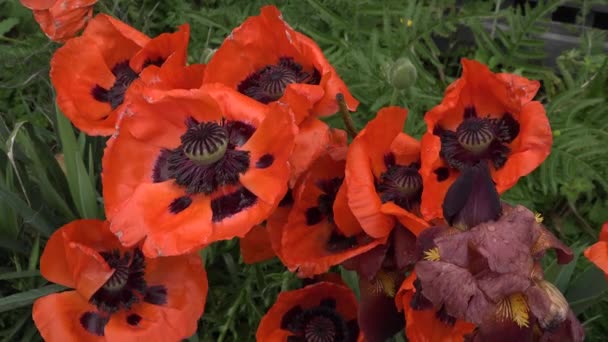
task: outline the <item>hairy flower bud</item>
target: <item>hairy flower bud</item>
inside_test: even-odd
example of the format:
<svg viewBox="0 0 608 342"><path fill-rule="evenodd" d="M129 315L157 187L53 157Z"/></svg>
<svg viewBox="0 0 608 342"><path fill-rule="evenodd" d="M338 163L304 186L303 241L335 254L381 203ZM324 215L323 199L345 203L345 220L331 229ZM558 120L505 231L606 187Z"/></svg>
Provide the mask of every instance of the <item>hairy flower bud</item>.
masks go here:
<svg viewBox="0 0 608 342"><path fill-rule="evenodd" d="M399 89L407 89L412 86L416 82L417 78L417 72L416 68L408 58L403 57L396 60L391 66L388 72L388 78L389 82L394 88Z"/></svg>

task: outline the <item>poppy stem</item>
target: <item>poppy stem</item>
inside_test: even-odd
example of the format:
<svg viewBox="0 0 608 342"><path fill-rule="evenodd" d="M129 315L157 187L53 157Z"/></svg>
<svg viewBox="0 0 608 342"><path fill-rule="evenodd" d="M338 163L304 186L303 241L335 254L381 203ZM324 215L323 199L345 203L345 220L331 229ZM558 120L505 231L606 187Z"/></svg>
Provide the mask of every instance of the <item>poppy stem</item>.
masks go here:
<svg viewBox="0 0 608 342"><path fill-rule="evenodd" d="M336 99L339 105L340 111L341 116L345 126L346 131L351 138L355 138L359 132L356 128L346 104L343 94L339 93L336 95Z"/></svg>

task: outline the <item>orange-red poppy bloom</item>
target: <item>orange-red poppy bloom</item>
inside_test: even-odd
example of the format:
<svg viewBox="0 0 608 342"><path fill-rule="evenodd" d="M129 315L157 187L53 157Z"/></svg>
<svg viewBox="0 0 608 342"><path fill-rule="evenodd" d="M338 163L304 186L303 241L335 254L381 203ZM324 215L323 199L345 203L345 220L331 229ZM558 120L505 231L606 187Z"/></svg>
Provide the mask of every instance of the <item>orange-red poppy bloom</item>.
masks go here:
<svg viewBox="0 0 608 342"><path fill-rule="evenodd" d="M608 280L608 221L602 227L599 238L599 241L593 245L587 248L584 252L585 257L586 257L605 273Z"/></svg>
<svg viewBox="0 0 608 342"><path fill-rule="evenodd" d="M277 101L288 104L294 110L297 124L303 121L308 115L323 116L334 114L339 108L335 97L339 93L343 94L350 110L356 110L358 101L352 97L346 86L329 63L316 43L308 37L292 29L283 19L279 10L273 6L266 6L261 9L261 14L249 18L228 36L209 62L208 69L204 79L204 83L222 83L264 104Z"/></svg>
<svg viewBox="0 0 608 342"><path fill-rule="evenodd" d="M416 289L416 276L414 271L403 282L395 298L395 304L400 311L404 311L406 326L405 331L408 341L415 342L458 342L464 340L464 336L474 331L475 325L448 315L444 310L433 308L432 304L425 298L418 293Z"/></svg>
<svg viewBox="0 0 608 342"><path fill-rule="evenodd" d="M447 191L462 172L478 164L485 163L489 169L497 190L501 193L515 185L519 178L531 172L542 163L549 154L552 143L551 129L544 108L540 102L532 100L540 86L539 82L526 79L517 75L504 73L494 74L485 65L472 60L462 59L463 76L448 87L441 103L426 113L427 131L421 140L422 158L420 172L423 179L424 191L422 195L421 211L424 217L429 220L443 217L442 206Z"/></svg>
<svg viewBox="0 0 608 342"><path fill-rule="evenodd" d="M41 257L40 266L42 275L50 281L75 289L42 297L35 302L33 308L33 320L45 341L174 341L189 337L196 331L198 318L203 314L208 288L206 274L199 256L195 254L153 259L146 258L138 247L124 248L110 231L108 222L97 220L76 220L62 227L51 236Z"/></svg>
<svg viewBox="0 0 608 342"><path fill-rule="evenodd" d="M352 142L348 151L345 180L347 187L348 205L366 233L375 238L386 237L394 227L396 220L416 235L429 225L417 216L422 190L422 178L418 172L420 159L420 146L418 141L402 132L407 116L407 110L397 107L387 107L380 110L375 118L368 123Z"/></svg>
<svg viewBox="0 0 608 342"><path fill-rule="evenodd" d="M325 151L311 166L298 182L292 191L293 205L287 219L282 228L281 241L281 259L291 271L297 271L299 277L307 277L327 272L329 268L355 256L363 253L386 241L386 239L374 239L365 234L350 210L346 198L346 188L343 182L345 162L347 149L345 132L341 130L333 130L334 143L326 147Z"/></svg>
<svg viewBox="0 0 608 342"><path fill-rule="evenodd" d="M276 254L272 247L270 237L267 228L263 225L255 225L243 238L239 239L240 251L244 262L248 264L252 264L264 261L273 258Z"/></svg>
<svg viewBox="0 0 608 342"><path fill-rule="evenodd" d="M261 320L256 335L257 341L278 342L297 341L306 342L329 341L360 342L365 341L360 333L357 321L357 302L355 296L348 287L328 282L320 282L297 290L280 293L275 303Z"/></svg>
<svg viewBox="0 0 608 342"><path fill-rule="evenodd" d="M38 23L43 32L53 41L62 42L73 37L88 24L86 23L92 18L93 6L98 0L20 0L21 4L33 11L34 18Z"/></svg>
<svg viewBox="0 0 608 342"><path fill-rule="evenodd" d="M189 25L182 25L176 33L166 33L152 39L124 23L107 15L100 14L90 21L82 36L70 40L55 53L51 61L51 81L57 93L57 105L76 127L90 135L109 135L114 133L119 119L124 109L123 103L126 102L126 94L131 84L150 65L162 66L171 56L173 60L172 65L185 65L189 35ZM173 68L163 74L173 74Z"/></svg>
<svg viewBox="0 0 608 342"><path fill-rule="evenodd" d="M278 104L266 106L221 85L210 85L194 90L182 90L156 91L144 101L133 103L132 109L137 115L124 117L119 133L109 140L103 159L102 183L107 216L112 222L111 229L127 247L143 240L142 251L148 256L173 255L189 252L215 241L244 236L253 226L266 220L286 193L290 169L287 161L291 153L296 126L284 105Z"/></svg>

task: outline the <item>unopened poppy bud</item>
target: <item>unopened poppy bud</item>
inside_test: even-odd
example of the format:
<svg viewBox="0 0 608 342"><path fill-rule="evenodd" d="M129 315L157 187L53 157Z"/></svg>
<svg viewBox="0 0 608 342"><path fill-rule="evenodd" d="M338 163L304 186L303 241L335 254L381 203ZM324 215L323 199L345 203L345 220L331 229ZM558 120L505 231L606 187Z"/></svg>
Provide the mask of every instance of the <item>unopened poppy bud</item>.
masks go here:
<svg viewBox="0 0 608 342"><path fill-rule="evenodd" d="M544 280L537 281L537 286L544 291L547 298L550 302L550 306L544 317L538 317L539 324L544 329L550 329L559 325L566 319L569 309L568 303L561 292L551 283Z"/></svg>
<svg viewBox="0 0 608 342"><path fill-rule="evenodd" d="M416 82L417 78L417 72L416 68L408 58L403 57L398 59L393 63L388 72L388 76L389 82L394 88L399 89L407 89L412 86Z"/></svg>

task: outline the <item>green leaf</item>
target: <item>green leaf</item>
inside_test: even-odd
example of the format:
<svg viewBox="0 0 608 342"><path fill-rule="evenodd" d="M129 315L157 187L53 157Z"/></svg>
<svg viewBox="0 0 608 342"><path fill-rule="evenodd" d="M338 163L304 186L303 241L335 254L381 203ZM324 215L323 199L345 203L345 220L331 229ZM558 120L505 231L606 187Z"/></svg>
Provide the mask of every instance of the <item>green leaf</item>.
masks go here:
<svg viewBox="0 0 608 342"><path fill-rule="evenodd" d="M5 203L21 216L25 223L30 225L43 235L47 237L51 235L54 230L53 228L42 215L42 213L38 212L33 209L24 201L19 197L10 191L0 181L0 200Z"/></svg>
<svg viewBox="0 0 608 342"><path fill-rule="evenodd" d="M27 306L31 304L37 299L44 296L62 291L68 288L61 285L55 284L44 286L39 288L11 295L6 297L0 298L0 313L15 309L20 307Z"/></svg>
<svg viewBox="0 0 608 342"><path fill-rule="evenodd" d="M355 294L356 298L360 298L360 294L359 281L357 273L355 271L351 271L346 269L342 267L340 267L340 273L342 278L347 285L352 289Z"/></svg>
<svg viewBox="0 0 608 342"><path fill-rule="evenodd" d="M85 166L83 160L79 145L70 122L56 107L58 135L63 150L69 189L75 202L78 212L81 218L99 218L97 199L97 194L94 185L91 181L91 175L89 175Z"/></svg>
<svg viewBox="0 0 608 342"><path fill-rule="evenodd" d="M595 304L600 297L608 290L608 283L602 270L592 265L585 270L579 277L574 280L565 295L566 299L568 300L573 311L577 314L582 312L591 305Z"/></svg>
<svg viewBox="0 0 608 342"><path fill-rule="evenodd" d="M5 273L0 274L0 280L18 279L25 278L37 277L41 276L40 271L38 270L28 270L26 271L21 271Z"/></svg>
<svg viewBox="0 0 608 342"><path fill-rule="evenodd" d="M0 36L3 36L19 23L19 19L18 18L10 17L12 18L7 18L1 21L0 22Z"/></svg>

